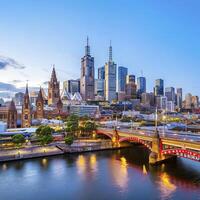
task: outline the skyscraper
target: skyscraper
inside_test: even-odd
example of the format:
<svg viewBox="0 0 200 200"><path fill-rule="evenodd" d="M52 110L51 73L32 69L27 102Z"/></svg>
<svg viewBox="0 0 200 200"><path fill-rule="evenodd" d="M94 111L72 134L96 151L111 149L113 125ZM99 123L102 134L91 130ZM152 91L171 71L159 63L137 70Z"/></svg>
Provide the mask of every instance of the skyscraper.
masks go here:
<svg viewBox="0 0 200 200"><path fill-rule="evenodd" d="M83 58L81 58L81 70L80 87L80 92L83 99L84 100L93 100L94 98L94 88L95 84L94 73L94 59L90 54L90 49L88 37L87 38L87 44L85 48L85 54Z"/></svg>
<svg viewBox="0 0 200 200"><path fill-rule="evenodd" d="M135 83L135 75L127 75L126 78L126 83L131 83L129 82Z"/></svg>
<svg viewBox="0 0 200 200"><path fill-rule="evenodd" d="M182 107L182 88L177 88L177 92L176 99L177 97L176 104L177 102L177 106L180 110Z"/></svg>
<svg viewBox="0 0 200 200"><path fill-rule="evenodd" d="M53 66L53 68L50 81L48 85L48 105L56 105L59 99L60 95L60 84L58 80L57 82L56 71L55 73L55 69Z"/></svg>
<svg viewBox="0 0 200 200"><path fill-rule="evenodd" d="M108 62L105 63L105 96L107 101L111 102L111 101L116 99L116 64L113 62L112 57L112 47L110 43L109 52L109 58Z"/></svg>
<svg viewBox="0 0 200 200"><path fill-rule="evenodd" d="M119 92L124 91L125 91L126 79L126 77L128 73L128 68L121 66L119 66L118 69L118 90Z"/></svg>
<svg viewBox="0 0 200 200"><path fill-rule="evenodd" d="M171 101L175 103L175 91L174 87L168 87L166 88L165 89L165 96L166 96L168 101Z"/></svg>
<svg viewBox="0 0 200 200"><path fill-rule="evenodd" d="M104 81L105 77L105 66L101 66L103 67L99 67L98 70L98 79L102 79L101 80L103 79Z"/></svg>
<svg viewBox="0 0 200 200"><path fill-rule="evenodd" d="M137 94L139 98L141 98L141 94L146 92L146 78L144 77L138 77L137 80Z"/></svg>
<svg viewBox="0 0 200 200"><path fill-rule="evenodd" d="M162 79L158 79L155 81L154 94L156 96L163 96L164 94L164 81Z"/></svg>

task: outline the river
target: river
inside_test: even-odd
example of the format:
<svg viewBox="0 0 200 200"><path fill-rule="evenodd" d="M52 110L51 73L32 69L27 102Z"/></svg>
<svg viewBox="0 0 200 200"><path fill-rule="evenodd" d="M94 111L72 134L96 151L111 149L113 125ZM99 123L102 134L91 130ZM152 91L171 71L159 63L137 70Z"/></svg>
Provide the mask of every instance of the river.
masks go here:
<svg viewBox="0 0 200 200"><path fill-rule="evenodd" d="M154 200L158 199L165 200L171 199L190 200L200 200L200 163L193 161L178 158L170 162L157 166L149 166L148 161L148 151L143 147L137 145L127 149L102 151L88 153L57 156L4 163L0 164L0 200L102 200L116 200L125 199Z"/></svg>

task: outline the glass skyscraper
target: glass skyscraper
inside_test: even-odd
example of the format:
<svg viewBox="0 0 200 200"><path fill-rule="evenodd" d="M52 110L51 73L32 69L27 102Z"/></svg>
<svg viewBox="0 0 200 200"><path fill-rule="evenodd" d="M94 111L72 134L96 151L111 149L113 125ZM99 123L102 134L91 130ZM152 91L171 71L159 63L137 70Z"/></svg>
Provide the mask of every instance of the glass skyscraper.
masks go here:
<svg viewBox="0 0 200 200"><path fill-rule="evenodd" d="M158 79L155 81L154 94L156 96L163 96L164 94L164 81L162 79Z"/></svg>
<svg viewBox="0 0 200 200"><path fill-rule="evenodd" d="M119 92L124 91L125 91L126 79L126 77L128 73L128 69L126 67L120 66L118 68L118 90Z"/></svg>
<svg viewBox="0 0 200 200"><path fill-rule="evenodd" d="M103 67L99 67L98 70L98 79L102 79L101 80L103 79L104 81L105 77L105 66L101 66Z"/></svg>
<svg viewBox="0 0 200 200"><path fill-rule="evenodd" d="M146 78L144 77L138 77L137 80L137 94L140 99L141 95L141 94L146 92Z"/></svg>

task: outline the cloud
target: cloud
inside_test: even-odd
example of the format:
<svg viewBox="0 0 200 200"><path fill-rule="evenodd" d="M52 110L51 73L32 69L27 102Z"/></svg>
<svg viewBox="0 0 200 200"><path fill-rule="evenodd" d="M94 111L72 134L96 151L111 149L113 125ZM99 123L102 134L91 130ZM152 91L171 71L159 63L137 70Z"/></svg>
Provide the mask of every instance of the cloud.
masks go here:
<svg viewBox="0 0 200 200"><path fill-rule="evenodd" d="M0 82L0 89L1 93L3 91L10 91L14 92L17 91L17 88L12 84Z"/></svg>
<svg viewBox="0 0 200 200"><path fill-rule="evenodd" d="M22 64L19 63L15 60L11 58L3 56L0 56L0 70L6 69L8 68L21 69L25 69L26 67Z"/></svg>
<svg viewBox="0 0 200 200"><path fill-rule="evenodd" d="M22 80L14 80L11 82L15 84L23 82Z"/></svg>

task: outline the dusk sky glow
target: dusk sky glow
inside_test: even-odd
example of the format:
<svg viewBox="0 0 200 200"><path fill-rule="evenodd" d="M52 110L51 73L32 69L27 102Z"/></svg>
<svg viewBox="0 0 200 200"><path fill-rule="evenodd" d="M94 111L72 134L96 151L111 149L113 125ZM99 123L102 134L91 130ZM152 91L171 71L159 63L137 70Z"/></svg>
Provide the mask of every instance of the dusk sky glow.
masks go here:
<svg viewBox="0 0 200 200"><path fill-rule="evenodd" d="M0 82L10 83L20 87L25 85L26 80L29 80L30 86L39 86L49 80L53 63L56 67L58 79L62 81L69 79L75 79L80 77L80 60L84 53L84 47L86 43L86 37L89 36L89 41L91 48L91 54L95 60L95 69L103 65L108 59L108 51L109 41L112 40L113 50L113 60L120 66L128 67L129 73L139 76L143 73L147 80L147 90L151 92L156 78L163 78L165 82L165 86L182 87L184 93L190 92L194 95L200 95L200 86L199 82L200 66L200 42L199 38L200 32L200 15L199 11L200 5L200 1L196 0L169 1L149 0L144 1L124 0L110 0L106 1L102 0L56 0L45 0L41 1L37 0L0 0L1 5L0 20L1 29L0 34ZM10 62L5 68L1 61L6 59Z"/></svg>

